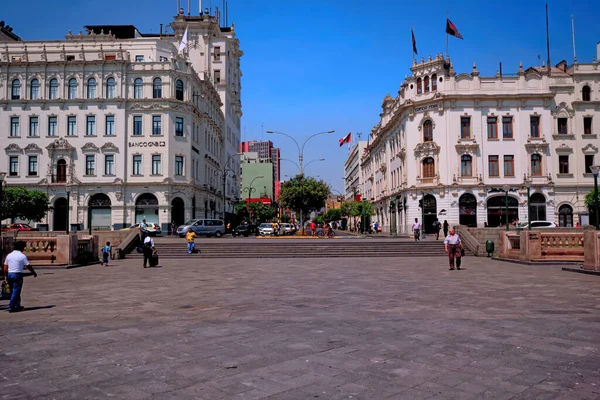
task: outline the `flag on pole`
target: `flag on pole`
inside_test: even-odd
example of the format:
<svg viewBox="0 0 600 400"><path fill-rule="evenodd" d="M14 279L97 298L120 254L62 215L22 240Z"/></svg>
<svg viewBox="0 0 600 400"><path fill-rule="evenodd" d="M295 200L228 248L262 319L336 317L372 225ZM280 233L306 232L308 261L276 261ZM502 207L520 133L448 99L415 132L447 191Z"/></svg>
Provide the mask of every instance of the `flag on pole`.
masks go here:
<svg viewBox="0 0 600 400"><path fill-rule="evenodd" d="M411 28L412 41L412 45L413 53L418 55L416 44L416 40L414 34L414 28L415 27Z"/></svg>
<svg viewBox="0 0 600 400"><path fill-rule="evenodd" d="M464 40L463 37L458 30L454 24L447 18L446 31L446 33L450 35Z"/></svg>
<svg viewBox="0 0 600 400"><path fill-rule="evenodd" d="M339 143L340 147L344 145L343 144L352 142L351 141L351 132L350 132L343 138L339 139Z"/></svg>
<svg viewBox="0 0 600 400"><path fill-rule="evenodd" d="M186 26L186 29L182 38L182 40L179 46L178 54L182 54L184 50L186 50L188 43L188 29Z"/></svg>

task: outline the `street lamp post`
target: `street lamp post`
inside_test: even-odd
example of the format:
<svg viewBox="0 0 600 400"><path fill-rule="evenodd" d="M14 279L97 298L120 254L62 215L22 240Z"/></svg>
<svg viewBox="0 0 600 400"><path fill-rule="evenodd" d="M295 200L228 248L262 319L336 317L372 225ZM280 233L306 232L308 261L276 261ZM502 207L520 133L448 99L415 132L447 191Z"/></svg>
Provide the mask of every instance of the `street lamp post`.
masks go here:
<svg viewBox="0 0 600 400"><path fill-rule="evenodd" d="M390 210L390 220L391 218L390 225L390 236L396 236L396 200L394 199L390 199L389 212Z"/></svg>
<svg viewBox="0 0 600 400"><path fill-rule="evenodd" d="M307 142L312 138L319 135L326 134L334 133L336 131L334 130L325 131L316 133L310 136L306 139L301 148L295 138L285 133L271 130L265 131L269 134L279 134L287 137L293 140L296 145L298 149L298 154L299 166L300 174L303 174L303 158L304 148Z"/></svg>
<svg viewBox="0 0 600 400"><path fill-rule="evenodd" d="M599 203L598 192L598 176L600 172L600 165L595 165L590 167L590 169L594 176L594 199L595 221L595 226L596 230L600 230L600 223L599 206L598 201Z"/></svg>
<svg viewBox="0 0 600 400"><path fill-rule="evenodd" d="M505 185L503 189L504 189L505 195L505 216L506 226L506 230L509 231L509 225L508 206L508 193L510 189L511 188L507 185Z"/></svg>
<svg viewBox="0 0 600 400"><path fill-rule="evenodd" d="M70 224L70 220L69 216L70 212L70 201L71 187L70 183L65 186L67 196L66 213L66 232L67 236L69 234Z"/></svg>
<svg viewBox="0 0 600 400"><path fill-rule="evenodd" d="M531 212L530 199L530 195L531 185L532 183L530 179L525 179L525 185L527 189L527 214L528 226L528 230L531 230Z"/></svg>
<svg viewBox="0 0 600 400"><path fill-rule="evenodd" d="M236 172L226 167L227 166L233 157L241 155L243 153L237 153L230 156L224 165L223 168L222 175L223 173L223 187L222 194L223 214L223 218L225 225L226 223L225 219L226 213L226 187L227 173L231 171L232 172Z"/></svg>
<svg viewBox="0 0 600 400"><path fill-rule="evenodd" d="M258 176L252 179L250 184L249 187L246 187L245 190L247 189L248 193L248 199L251 199L252 193L254 189L253 186L253 184L255 180L264 178L264 176Z"/></svg>

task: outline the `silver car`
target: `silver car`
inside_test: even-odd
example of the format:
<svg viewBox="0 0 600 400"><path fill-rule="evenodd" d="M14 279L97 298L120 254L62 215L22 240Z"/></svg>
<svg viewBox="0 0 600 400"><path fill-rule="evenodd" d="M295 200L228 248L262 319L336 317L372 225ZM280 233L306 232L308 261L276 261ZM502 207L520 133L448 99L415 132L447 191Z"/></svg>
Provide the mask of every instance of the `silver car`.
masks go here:
<svg viewBox="0 0 600 400"><path fill-rule="evenodd" d="M275 231L272 224L270 223L261 223L258 228L259 235L264 236L270 235L274 235L275 233Z"/></svg>
<svg viewBox="0 0 600 400"><path fill-rule="evenodd" d="M183 225L179 226L177 230L177 234L181 237L185 236L190 227L198 236L202 236L201 235L210 237L211 236L221 237L225 232L225 226L223 220L213 219L195 219L187 222Z"/></svg>

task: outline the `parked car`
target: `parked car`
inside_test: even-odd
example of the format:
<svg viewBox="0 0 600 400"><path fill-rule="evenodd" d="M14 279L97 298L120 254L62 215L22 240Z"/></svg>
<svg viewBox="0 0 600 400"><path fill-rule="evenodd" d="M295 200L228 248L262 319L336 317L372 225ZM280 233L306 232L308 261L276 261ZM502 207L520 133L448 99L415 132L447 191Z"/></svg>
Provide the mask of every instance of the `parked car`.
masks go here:
<svg viewBox="0 0 600 400"><path fill-rule="evenodd" d="M556 228L557 224L553 222L549 221L531 221L531 227L532 229L537 228ZM529 224L528 222L524 222L519 224L518 228L523 229L528 229Z"/></svg>
<svg viewBox="0 0 600 400"><path fill-rule="evenodd" d="M261 236L266 236L275 235L275 231L272 223L261 223L258 228L259 234Z"/></svg>
<svg viewBox="0 0 600 400"><path fill-rule="evenodd" d="M2 231L37 231L37 228L34 228L27 224L21 223L16 223L12 224L2 225Z"/></svg>
<svg viewBox="0 0 600 400"><path fill-rule="evenodd" d="M147 227L146 229L148 233L149 236L155 236L161 234L161 229L158 223L146 223ZM130 226L122 229L120 230L139 230L139 223Z"/></svg>
<svg viewBox="0 0 600 400"><path fill-rule="evenodd" d="M281 234L286 235L291 235L295 234L296 230L294 225L287 223L280 223L280 230Z"/></svg>
<svg viewBox="0 0 600 400"><path fill-rule="evenodd" d="M189 221L182 225L177 228L177 233L180 237L184 237L190 227L198 236L202 236L201 235L210 237L211 236L221 237L225 232L225 226L223 220L213 219L195 219Z"/></svg>
<svg viewBox="0 0 600 400"><path fill-rule="evenodd" d="M257 226L253 224L242 224L232 230L232 235L233 237L240 236L248 237L248 236L257 234Z"/></svg>

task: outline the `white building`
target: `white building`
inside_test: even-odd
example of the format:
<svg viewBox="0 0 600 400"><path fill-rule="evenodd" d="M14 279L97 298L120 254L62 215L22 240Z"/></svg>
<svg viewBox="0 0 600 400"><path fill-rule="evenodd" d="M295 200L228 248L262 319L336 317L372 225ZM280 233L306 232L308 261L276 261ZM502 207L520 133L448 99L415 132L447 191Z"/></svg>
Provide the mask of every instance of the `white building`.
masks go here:
<svg viewBox="0 0 600 400"><path fill-rule="evenodd" d="M346 201L354 200L356 195L360 194L363 186L361 180L362 175L361 172L361 159L367 146L367 141L357 141L352 144L349 155L344 166L344 196Z"/></svg>
<svg viewBox="0 0 600 400"><path fill-rule="evenodd" d="M370 132L370 143L361 163L364 198L374 203L377 214L372 218L389 231L395 222L399 232L406 232L414 218L422 219L425 230L430 230L436 218L450 223L474 226L497 226L505 223L507 200L509 223L516 218L526 222L528 217L526 185L531 185L531 220L550 220L569 227L578 222L587 223L587 212L582 199L593 187L593 177L589 172L589 166L600 161L597 154L600 143L597 134L600 130L600 62L567 66L565 62L560 63L549 72L545 66L524 70L522 65L514 76L481 77L475 65L470 74L456 74L450 61L438 55L433 59L413 61L412 74L402 83L397 97L386 96L383 101L381 120ZM395 212L390 212L390 200L395 201Z"/></svg>
<svg viewBox="0 0 600 400"><path fill-rule="evenodd" d="M182 56L177 53L180 36L142 35L132 26L88 26L86 34L68 35L61 41L17 41L3 43L0 49L0 123L4 145L0 155L0 169L8 171L5 184L43 190L50 196L51 210L43 223L53 230L65 230L67 217L72 228L117 229L146 219L161 224L164 230L174 221L181 223L190 218L223 217L223 200L233 200L240 196L235 174L229 174L224 197L222 178L228 155L239 146L239 100L232 112L230 95L222 93L239 89L240 68L238 43L232 28L221 28L214 16L186 17L179 15L173 24L176 31L190 19L199 19L210 32L210 40L201 44L190 39L191 45L203 50L204 60L214 58L214 52L226 52L223 57L236 80L217 81L206 64L188 62L194 51L190 46Z"/></svg>

